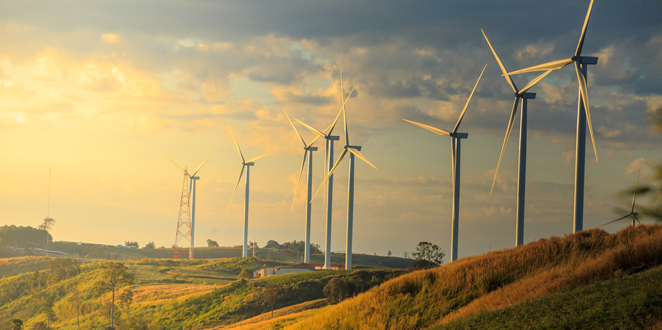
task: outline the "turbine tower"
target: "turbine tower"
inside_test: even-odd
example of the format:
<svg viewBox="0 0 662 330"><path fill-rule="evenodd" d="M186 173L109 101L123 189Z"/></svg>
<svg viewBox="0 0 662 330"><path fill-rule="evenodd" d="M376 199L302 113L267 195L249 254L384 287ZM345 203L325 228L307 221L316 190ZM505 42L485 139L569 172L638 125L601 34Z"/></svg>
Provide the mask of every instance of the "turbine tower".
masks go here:
<svg viewBox="0 0 662 330"><path fill-rule="evenodd" d="M173 259L179 259L185 250L180 248L180 241L185 240L190 244L187 245L191 246L191 236L192 228L190 218L189 193L189 181L190 179L188 173L184 173L183 176L182 192L180 201L180 205L175 242L173 252ZM190 246L188 255L190 256Z"/></svg>
<svg viewBox="0 0 662 330"><path fill-rule="evenodd" d="M194 259L194 244L195 222L196 191L196 182L200 177L196 176L196 175L202 167L215 151L215 149L200 165L194 172L193 174L189 174L187 170L182 168L170 158L166 156L173 164L189 178L189 187L187 197L187 202L190 206L190 221L188 235L184 231L183 236L188 236L190 242L189 259ZM184 222L183 226L186 226L187 221L182 221L182 207L181 203L183 203L184 193L182 195L182 200L180 203L180 215L179 215L177 232L175 245L177 245L178 241L182 239L180 236L180 222ZM183 185L185 190L186 178Z"/></svg>
<svg viewBox="0 0 662 330"><path fill-rule="evenodd" d="M587 65L596 65L598 61L598 57L581 56L586 33L593 5L594 0L591 0L588 9L575 53L571 58L554 61L507 73L504 75L513 75L528 72L554 70L559 69L573 63L574 65L579 85L577 121L576 149L575 162L575 185L574 198L573 221L573 233L583 230L584 193L586 149L586 126L588 126L597 163L598 158L589 108L589 104L587 92Z"/></svg>
<svg viewBox="0 0 662 330"><path fill-rule="evenodd" d="M451 137L452 178L453 194L452 219L451 254L451 263L457 259L458 251L459 221L460 187L460 158L461 144L460 142L462 138L468 138L468 133L458 133L457 131L468 107L472 97L476 89L484 71L487 65L486 63L465 105L455 126L451 132L447 131L423 124L404 119L403 120L428 130L439 135L447 136Z"/></svg>
<svg viewBox="0 0 662 330"><path fill-rule="evenodd" d="M320 131L294 117L294 119L319 136L326 139L326 144L324 168L323 176L327 176L329 172L332 168L334 163L334 141L338 141L340 137L332 135L332 133L344 109L344 107L353 92L354 88L353 87L345 100L344 96L344 92L342 80L342 72L340 72L340 85L342 106L332 124L324 130ZM326 197L324 200L326 208L326 227L325 250L325 256L324 269L331 269L331 245L332 223L332 208L333 186L333 174L331 174L327 180L325 193ZM324 186L323 182L320 187Z"/></svg>
<svg viewBox="0 0 662 330"><path fill-rule="evenodd" d="M347 207L347 223L346 246L346 252L345 269L351 269L352 263L353 224L354 196L354 178L355 156L359 158L374 168L377 169L374 165L367 160L360 152L362 146L352 146L349 142L347 125L346 112L343 104L342 111L344 122L345 139L346 143L343 151L338 159L325 178L322 184L313 197L314 198L319 192L324 184L337 169L344 157L348 152L350 153Z"/></svg>
<svg viewBox="0 0 662 330"><path fill-rule="evenodd" d="M246 169L245 188L245 209L244 207L245 214L243 242L243 250L242 257L248 257L248 253L247 249L248 243L248 227L249 205L249 194L250 172L250 167L254 166L254 162L260 159L271 154L267 154L249 159L248 161L245 160L229 123L228 123L230 130L232 136L242 161L242 166L241 171L233 192L226 215L226 217L229 213L230 207L232 203L233 198L235 194L245 169Z"/></svg>
<svg viewBox="0 0 662 330"><path fill-rule="evenodd" d="M547 71L531 81L523 89L519 90L503 65L483 30L481 29L486 40L509 85L513 88L515 98L500 155L492 185L491 192L492 193L496 180L501 161L514 124L518 104L521 98L520 131L518 166L517 200L516 223L516 246L522 245L524 240L524 224L525 202L526 172L527 131L527 104L528 99L535 99L536 94L527 92L531 88L551 72L552 70Z"/></svg>
<svg viewBox="0 0 662 330"><path fill-rule="evenodd" d="M317 151L318 148L311 146L320 138L319 134L310 144L306 144L306 143L292 122L286 111L285 112L286 116L303 145L304 152L303 159L297 182L294 193L293 201L291 210L293 210L296 200L296 196L301 178L306 162L309 153L307 181L307 193L305 235L305 248L304 263L310 263L310 248L311 244L310 240L311 212L312 180L313 151Z"/></svg>
<svg viewBox="0 0 662 330"><path fill-rule="evenodd" d="M639 170L636 181L633 195L633 199L630 213L614 220L608 222L598 227L601 227L624 219L628 217L632 217L632 227L636 226L636 222L637 223L641 224L637 216L639 212L634 212L634 210L636 195L638 184L639 174Z"/></svg>

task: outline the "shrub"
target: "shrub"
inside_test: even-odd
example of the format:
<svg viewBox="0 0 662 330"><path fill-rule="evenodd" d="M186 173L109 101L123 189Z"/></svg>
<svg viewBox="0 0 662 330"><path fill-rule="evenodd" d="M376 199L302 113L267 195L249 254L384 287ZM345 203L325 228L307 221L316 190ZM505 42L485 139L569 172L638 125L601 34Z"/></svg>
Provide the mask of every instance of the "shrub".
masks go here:
<svg viewBox="0 0 662 330"><path fill-rule="evenodd" d="M253 272L248 269L243 269L239 275L238 274L238 278L243 279L252 279L253 277Z"/></svg>

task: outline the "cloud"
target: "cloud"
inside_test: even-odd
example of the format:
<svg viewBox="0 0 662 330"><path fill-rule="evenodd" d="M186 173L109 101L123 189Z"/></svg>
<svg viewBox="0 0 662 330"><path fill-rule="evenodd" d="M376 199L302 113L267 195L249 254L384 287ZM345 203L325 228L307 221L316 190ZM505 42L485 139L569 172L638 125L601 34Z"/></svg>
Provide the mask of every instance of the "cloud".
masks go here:
<svg viewBox="0 0 662 330"><path fill-rule="evenodd" d="M110 33L105 33L101 35L100 40L112 44L118 44L120 39L118 35Z"/></svg>
<svg viewBox="0 0 662 330"><path fill-rule="evenodd" d="M652 168L653 162L648 161L642 157L631 162L631 163L624 167L625 171L624 176L628 176L634 173L641 171L640 176L645 177L652 173Z"/></svg>

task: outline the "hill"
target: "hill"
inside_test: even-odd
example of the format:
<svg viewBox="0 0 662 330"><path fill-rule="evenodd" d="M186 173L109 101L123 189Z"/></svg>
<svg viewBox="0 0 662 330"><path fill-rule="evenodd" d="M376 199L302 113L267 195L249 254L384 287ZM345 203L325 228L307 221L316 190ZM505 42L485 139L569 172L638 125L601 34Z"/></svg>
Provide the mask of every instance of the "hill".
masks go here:
<svg viewBox="0 0 662 330"><path fill-rule="evenodd" d="M322 271L274 276L255 280L237 279L237 275L244 269L253 270L258 268L257 258L226 258L222 259L202 260L143 259L124 263L136 277L135 284L117 289L115 311L116 329L197 329L215 327L222 327L256 317L271 310L271 306L263 297L266 290L274 290L278 295L273 307L285 314L313 309L327 304L323 288L332 279L336 278L347 283L350 294L358 294L408 271L403 270L367 269L336 271ZM87 260L86 265L80 260L64 258L24 257L1 260L7 264L21 265L26 272L0 279L0 320L10 320L14 318L22 319L27 328L32 328L40 322L46 323L46 313L43 307L49 300L53 302L53 313L56 318L55 327L59 329L77 329L79 321L82 328L106 328L109 324L111 293L98 294L95 290L95 283L101 279L99 265L103 260ZM118 295L127 290L134 292L130 305L119 303ZM11 329L8 322L0 321L0 330Z"/></svg>
<svg viewBox="0 0 662 330"><path fill-rule="evenodd" d="M628 227L613 235L599 229L593 229L566 236L540 240L516 248L491 252L480 256L468 257L438 268L410 273L387 282L365 293L307 317L285 328L290 329L327 329L331 328L354 329L384 328L389 329L422 329L445 325L452 328L455 321L462 322L477 315L489 315L494 319L500 316L488 313L527 302L535 304L533 308L546 306L537 299L563 293L573 295L571 290L593 284L595 290L599 290L599 282L615 281L624 287L629 284L647 286L643 283L629 282L631 277L645 275L627 275L642 269L655 267L662 262L662 227L656 226L646 226ZM657 288L652 291L641 288L638 292L651 292L652 298L640 299L640 302L655 302L653 306L645 307L643 313L651 313L660 308L658 304L660 291L658 282L651 279L648 284ZM546 310L536 309L537 317L565 317L564 308L572 308L562 300L556 315L545 315ZM466 323L466 328L479 328L493 323ZM523 312L513 307L510 317L522 316ZM638 319L648 325L658 322L655 318ZM659 268L644 276L659 276ZM616 303L621 311L627 302L623 300ZM529 319L523 319L519 324L526 324ZM535 316L529 324L536 324ZM628 294L626 299L635 299ZM503 327L519 328L507 325Z"/></svg>

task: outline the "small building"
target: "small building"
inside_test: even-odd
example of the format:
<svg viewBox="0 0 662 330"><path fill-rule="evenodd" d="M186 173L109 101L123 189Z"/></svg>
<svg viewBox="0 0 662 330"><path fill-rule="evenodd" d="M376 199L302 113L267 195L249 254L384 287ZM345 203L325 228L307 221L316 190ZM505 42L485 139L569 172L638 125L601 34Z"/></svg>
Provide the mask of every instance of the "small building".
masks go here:
<svg viewBox="0 0 662 330"><path fill-rule="evenodd" d="M253 278L261 278L270 276L288 274L293 273L297 273L310 272L315 270L303 268L289 267L275 266L277 267L264 267L254 271L253 274Z"/></svg>

